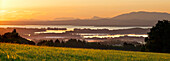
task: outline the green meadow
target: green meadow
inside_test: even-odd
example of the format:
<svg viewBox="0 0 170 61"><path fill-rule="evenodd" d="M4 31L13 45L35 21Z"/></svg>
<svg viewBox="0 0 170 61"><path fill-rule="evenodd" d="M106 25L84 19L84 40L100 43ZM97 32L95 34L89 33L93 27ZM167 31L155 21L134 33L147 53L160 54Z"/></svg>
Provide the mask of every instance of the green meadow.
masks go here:
<svg viewBox="0 0 170 61"><path fill-rule="evenodd" d="M131 60L138 61L144 61L142 60L149 61L170 61L170 54L166 53L159 53L143 52L125 51L113 50L109 50L91 49L73 48L56 47L38 46L29 45L19 44L1 43L0 44L0 60L3 61L24 61L22 60L27 61L127 61Z"/></svg>

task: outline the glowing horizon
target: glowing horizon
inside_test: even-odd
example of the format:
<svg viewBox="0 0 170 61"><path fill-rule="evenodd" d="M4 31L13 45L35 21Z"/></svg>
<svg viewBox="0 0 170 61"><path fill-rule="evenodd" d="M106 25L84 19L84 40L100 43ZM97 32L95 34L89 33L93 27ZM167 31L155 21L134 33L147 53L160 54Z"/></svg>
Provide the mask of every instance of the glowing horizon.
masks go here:
<svg viewBox="0 0 170 61"><path fill-rule="evenodd" d="M122 0L49 0L51 1L47 0L0 0L0 21L5 21L28 20L34 20L32 19L39 20L55 20L55 18L71 18L69 19L79 18L83 19L86 18L90 18L94 16L105 17L113 17L118 15L135 11L140 11L159 12L165 12L170 13L170 9L169 6L170 0L144 0Z"/></svg>

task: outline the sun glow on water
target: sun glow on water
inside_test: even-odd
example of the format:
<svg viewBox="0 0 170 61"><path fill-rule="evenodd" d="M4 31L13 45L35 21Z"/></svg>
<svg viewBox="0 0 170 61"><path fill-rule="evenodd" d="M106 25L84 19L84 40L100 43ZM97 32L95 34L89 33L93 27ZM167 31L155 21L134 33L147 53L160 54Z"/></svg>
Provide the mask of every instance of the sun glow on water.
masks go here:
<svg viewBox="0 0 170 61"><path fill-rule="evenodd" d="M67 31L72 31L70 30L47 30L45 31L39 32L35 32L35 34L48 33L65 33Z"/></svg>

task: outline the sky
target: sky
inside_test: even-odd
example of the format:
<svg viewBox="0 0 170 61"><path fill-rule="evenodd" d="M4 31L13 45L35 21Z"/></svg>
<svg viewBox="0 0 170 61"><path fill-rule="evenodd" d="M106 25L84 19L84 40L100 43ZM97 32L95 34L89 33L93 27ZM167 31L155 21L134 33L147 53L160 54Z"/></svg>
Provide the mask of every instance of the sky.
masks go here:
<svg viewBox="0 0 170 61"><path fill-rule="evenodd" d="M0 21L15 21L34 20L47 20L66 19L74 19L79 18L81 19L90 18L94 16L97 16L105 18L109 17L113 17L122 14L136 11L140 11L159 12L165 12L170 13L170 7L169 9L170 4L170 0L0 0Z"/></svg>

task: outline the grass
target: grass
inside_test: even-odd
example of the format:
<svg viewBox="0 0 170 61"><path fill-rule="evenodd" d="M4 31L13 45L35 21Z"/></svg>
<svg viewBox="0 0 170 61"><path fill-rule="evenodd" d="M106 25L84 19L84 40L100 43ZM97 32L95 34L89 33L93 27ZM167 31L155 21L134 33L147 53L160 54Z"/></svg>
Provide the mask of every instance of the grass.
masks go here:
<svg viewBox="0 0 170 61"><path fill-rule="evenodd" d="M93 49L89 49L71 48L53 47L40 46L26 45L15 44L5 43L0 43L0 60L3 61L14 61L12 60L21 61L25 60L28 61L127 61L132 60L137 61L137 60L154 61L170 61L170 54L163 53L159 53L143 52L124 51L114 50L105 50Z"/></svg>

